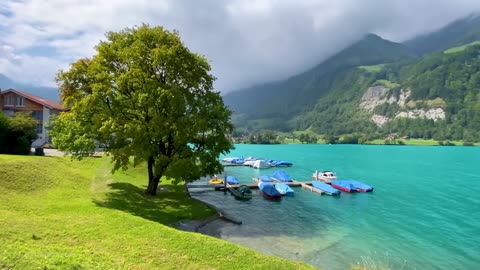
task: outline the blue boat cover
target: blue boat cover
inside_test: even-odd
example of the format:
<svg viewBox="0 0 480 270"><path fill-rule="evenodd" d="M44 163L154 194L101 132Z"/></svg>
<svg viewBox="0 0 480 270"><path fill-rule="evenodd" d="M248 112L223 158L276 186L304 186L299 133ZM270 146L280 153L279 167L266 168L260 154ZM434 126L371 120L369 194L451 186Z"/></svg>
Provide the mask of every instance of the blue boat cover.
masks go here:
<svg viewBox="0 0 480 270"><path fill-rule="evenodd" d="M284 183L277 183L273 186L282 194L285 194L287 196L292 196L294 195L294 191L291 187Z"/></svg>
<svg viewBox="0 0 480 270"><path fill-rule="evenodd" d="M293 180L285 171L281 170L278 170L274 172L271 177L275 179L276 180L283 182L291 182Z"/></svg>
<svg viewBox="0 0 480 270"><path fill-rule="evenodd" d="M272 180L269 176L261 175L260 177L259 175L259 180L263 181L264 182L272 182Z"/></svg>
<svg viewBox="0 0 480 270"><path fill-rule="evenodd" d="M269 164L270 163L276 166L290 166L294 164L292 163L287 161L279 160L269 160Z"/></svg>
<svg viewBox="0 0 480 270"><path fill-rule="evenodd" d="M340 194L340 191L333 187L329 185L319 181L312 181L312 186L325 192L329 194L336 195L336 194Z"/></svg>
<svg viewBox="0 0 480 270"><path fill-rule="evenodd" d="M270 196L281 196L281 195L271 183L260 182L258 185L259 189L266 194Z"/></svg>
<svg viewBox="0 0 480 270"><path fill-rule="evenodd" d="M352 190L356 190L356 187L351 183L347 180L332 180L331 183L332 184L339 186L346 189Z"/></svg>
<svg viewBox="0 0 480 270"><path fill-rule="evenodd" d="M232 176L227 176L227 178L226 179L228 184L237 184L239 183L238 179Z"/></svg>
<svg viewBox="0 0 480 270"><path fill-rule="evenodd" d="M368 192L369 191L373 191L373 187L366 184L362 182L354 180L343 180L350 182L353 186L354 184L355 188L363 190Z"/></svg>

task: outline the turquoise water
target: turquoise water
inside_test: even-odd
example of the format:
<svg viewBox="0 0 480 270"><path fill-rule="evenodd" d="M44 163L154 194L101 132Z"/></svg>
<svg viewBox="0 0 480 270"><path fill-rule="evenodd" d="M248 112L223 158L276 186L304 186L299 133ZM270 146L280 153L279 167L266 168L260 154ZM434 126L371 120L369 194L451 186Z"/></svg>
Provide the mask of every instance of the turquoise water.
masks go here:
<svg viewBox="0 0 480 270"><path fill-rule="evenodd" d="M236 149L227 156L251 156L292 161L294 166L284 169L293 179L308 181L315 169L335 171L340 179L355 179L363 181L375 187L374 193L343 194L338 197L317 194L295 187L295 198L284 198L280 203L264 200L255 190L253 200L246 202L236 201L231 195L216 191L195 194L197 198L213 203L242 221L242 225L228 224L219 231L221 238L270 254L304 262L326 269L347 269L355 263L385 265L395 269L480 269L480 147L439 147L335 145L236 145ZM262 174L271 174L275 169L257 170L246 167L228 167L226 173L237 177L241 182L252 183L251 178Z"/></svg>

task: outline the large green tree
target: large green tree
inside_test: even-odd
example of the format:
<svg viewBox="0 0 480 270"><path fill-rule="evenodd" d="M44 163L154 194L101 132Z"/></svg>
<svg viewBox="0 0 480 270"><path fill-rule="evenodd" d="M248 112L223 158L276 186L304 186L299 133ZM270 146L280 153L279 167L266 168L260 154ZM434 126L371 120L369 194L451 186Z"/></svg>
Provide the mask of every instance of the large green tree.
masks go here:
<svg viewBox="0 0 480 270"><path fill-rule="evenodd" d="M62 114L54 121L51 133L54 143L60 150L79 158L93 154L96 147L100 146L111 155L114 163L113 171L143 162L147 162L148 174L147 194L155 195L162 176L186 182L194 180L201 176L218 173L223 169L218 159L218 155L226 153L233 147L226 135L234 129L230 121L231 113L225 106L219 92L213 90L214 77L210 73L210 66L204 57L194 53L184 46L177 32L170 32L159 27L142 26L128 29L118 32L109 32L106 36L107 40L99 43L96 48L96 53L91 59L81 59L71 65L68 71L60 71L57 77L62 100L71 111Z"/></svg>

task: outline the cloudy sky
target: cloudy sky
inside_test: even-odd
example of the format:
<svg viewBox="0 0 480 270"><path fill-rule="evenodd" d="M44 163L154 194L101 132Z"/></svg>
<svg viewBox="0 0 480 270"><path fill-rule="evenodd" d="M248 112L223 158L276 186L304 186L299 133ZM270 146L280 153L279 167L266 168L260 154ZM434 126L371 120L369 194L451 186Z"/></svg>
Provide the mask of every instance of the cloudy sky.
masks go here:
<svg viewBox="0 0 480 270"><path fill-rule="evenodd" d="M311 67L360 38L366 33L373 32L393 41L402 41L423 33L433 31L458 18L480 11L480 0L283 0L163 0L152 1L141 0L0 0L0 73L18 82L40 85L54 85L53 79L58 70L68 68L68 64L81 57L91 57L94 53L94 46L104 38L104 33L146 23L178 30L186 45L193 51L206 56L210 61L213 73L217 78L216 89L224 92L258 83L288 77Z"/></svg>

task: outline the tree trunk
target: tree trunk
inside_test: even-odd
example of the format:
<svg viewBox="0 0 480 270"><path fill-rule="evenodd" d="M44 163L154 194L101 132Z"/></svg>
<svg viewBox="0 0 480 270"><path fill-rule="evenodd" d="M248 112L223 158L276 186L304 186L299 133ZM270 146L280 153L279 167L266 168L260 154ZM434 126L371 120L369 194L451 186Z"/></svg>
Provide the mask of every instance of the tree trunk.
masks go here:
<svg viewBox="0 0 480 270"><path fill-rule="evenodd" d="M153 157L149 157L148 162L148 167L147 165L149 181L148 186L145 192L145 194L154 196L156 195L159 183L160 177L156 176L154 176L154 168L153 170L154 165L154 161Z"/></svg>

